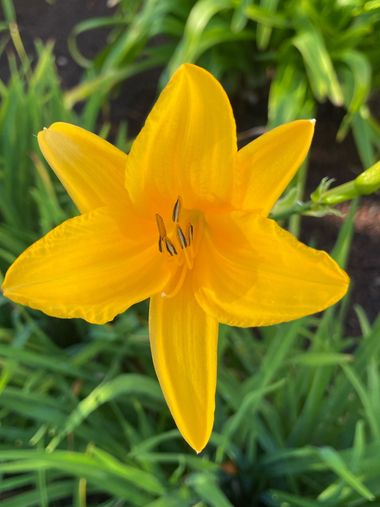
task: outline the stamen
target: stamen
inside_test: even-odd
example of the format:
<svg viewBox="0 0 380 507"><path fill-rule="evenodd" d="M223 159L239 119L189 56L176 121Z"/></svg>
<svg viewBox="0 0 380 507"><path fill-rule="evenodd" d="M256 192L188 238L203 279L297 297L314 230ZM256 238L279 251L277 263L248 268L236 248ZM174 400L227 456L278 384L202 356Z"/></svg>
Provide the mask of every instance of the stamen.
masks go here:
<svg viewBox="0 0 380 507"><path fill-rule="evenodd" d="M182 206L182 198L179 196L174 205L172 212L172 220L174 224L175 231L173 231L173 226L169 227L169 237L162 216L157 213L155 214L157 226L159 234L158 243L158 250L162 253L166 250L170 256L175 256L178 269L184 269L186 266L190 271L193 267L193 263L195 255L193 242L194 238L194 232L193 225L189 222L184 229L179 224ZM179 255L182 251L183 255Z"/></svg>
<svg viewBox="0 0 380 507"><path fill-rule="evenodd" d="M176 255L177 255L177 251L175 247L171 241L168 238L164 238L167 251L168 251L171 256Z"/></svg>
<svg viewBox="0 0 380 507"><path fill-rule="evenodd" d="M193 260L192 262L193 257L192 252L192 248L191 251L191 258L188 249L184 249L183 251L185 259L188 269L190 269L190 271L193 267Z"/></svg>
<svg viewBox="0 0 380 507"><path fill-rule="evenodd" d="M171 298L175 296L178 293L182 286L185 278L186 274L187 271L185 267L182 267L176 282L174 286L169 292L165 292L165 291L161 292L161 297L164 298Z"/></svg>
<svg viewBox="0 0 380 507"><path fill-rule="evenodd" d="M172 218L173 222L178 223L181 209L182 205L182 201L180 197L178 197L178 198L174 205L172 214Z"/></svg>
<svg viewBox="0 0 380 507"><path fill-rule="evenodd" d="M186 256L186 260L189 266L191 266L190 269L192 269L194 256L194 244L193 246L194 232L193 226L190 222L187 226L188 247L186 251L185 250ZM189 262L188 260L189 257Z"/></svg>
<svg viewBox="0 0 380 507"><path fill-rule="evenodd" d="M177 225L177 233L181 248L184 249L188 246L187 243L185 235L179 225Z"/></svg>
<svg viewBox="0 0 380 507"><path fill-rule="evenodd" d="M187 227L188 240L188 244L191 244L193 240L193 226L190 222Z"/></svg>
<svg viewBox="0 0 380 507"><path fill-rule="evenodd" d="M161 239L164 239L166 236L166 230L164 222L162 218L159 214L156 213L155 218L156 216L156 221L159 233Z"/></svg>
<svg viewBox="0 0 380 507"><path fill-rule="evenodd" d="M180 227L177 224L177 233L179 241L181 248L182 248L186 263L189 269L192 269L193 265L192 261L187 250L188 243L187 243L185 235Z"/></svg>

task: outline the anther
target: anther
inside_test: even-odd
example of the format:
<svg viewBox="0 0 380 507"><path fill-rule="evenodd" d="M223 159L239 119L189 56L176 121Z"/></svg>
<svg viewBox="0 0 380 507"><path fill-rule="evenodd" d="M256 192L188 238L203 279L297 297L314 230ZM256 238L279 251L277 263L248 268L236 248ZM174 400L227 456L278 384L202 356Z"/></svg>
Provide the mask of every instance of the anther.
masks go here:
<svg viewBox="0 0 380 507"><path fill-rule="evenodd" d="M175 247L171 241L167 238L164 238L165 242L166 248L170 255L177 255L177 251Z"/></svg>
<svg viewBox="0 0 380 507"><path fill-rule="evenodd" d="M182 201L180 197L178 197L178 198L174 205L172 213L172 221L176 223L178 223L181 209L182 203Z"/></svg>
<svg viewBox="0 0 380 507"><path fill-rule="evenodd" d="M160 235L158 242L158 247L160 252L162 253L163 252L162 243L162 239Z"/></svg>
<svg viewBox="0 0 380 507"><path fill-rule="evenodd" d="M180 226L177 225L177 228L176 228L179 241L181 248L184 249L188 246L185 235L180 227Z"/></svg>
<svg viewBox="0 0 380 507"><path fill-rule="evenodd" d="M159 214L156 214L155 217L156 217L156 221L159 233L161 239L164 239L166 236L166 230L164 222L162 218Z"/></svg>
<svg viewBox="0 0 380 507"><path fill-rule="evenodd" d="M188 231L187 229L188 237L188 244L191 244L193 240L193 226L190 222L188 225Z"/></svg>

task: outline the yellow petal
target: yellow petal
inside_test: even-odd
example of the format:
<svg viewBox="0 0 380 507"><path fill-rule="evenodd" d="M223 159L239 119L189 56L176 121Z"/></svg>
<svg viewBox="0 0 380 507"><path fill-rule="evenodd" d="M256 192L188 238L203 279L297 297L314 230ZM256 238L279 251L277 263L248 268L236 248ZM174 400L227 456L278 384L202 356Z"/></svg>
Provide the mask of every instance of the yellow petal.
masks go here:
<svg viewBox="0 0 380 507"><path fill-rule="evenodd" d="M197 256L194 275L196 299L206 312L225 323L240 326L258 326L269 325L294 319L323 310L341 299L347 291L349 280L346 274L326 252L315 250L303 244L271 220L248 212L235 212L229 215L208 217L208 227L202 240L202 244Z"/></svg>
<svg viewBox="0 0 380 507"><path fill-rule="evenodd" d="M150 337L152 354L156 372L167 403L178 428L185 439L194 450L200 452L208 442L212 429L214 417L217 362L217 345L218 325L215 319L208 317L195 301L190 283L186 280L179 293L172 298L162 298L159 294L151 298L150 311Z"/></svg>
<svg viewBox="0 0 380 507"><path fill-rule="evenodd" d="M130 305L147 298L158 291L165 285L168 274L162 255L158 255L156 243L136 241L136 227L143 228L143 224L136 224L132 233L128 235L125 231L129 231L127 217L123 217L125 222L125 230L121 229L118 221L107 208L99 208L94 211L68 220L53 230L22 253L8 270L3 285L4 295L14 301L42 311L49 315L65 318L80 317L92 323L101 324L111 320L118 314L126 310Z"/></svg>
<svg viewBox="0 0 380 507"><path fill-rule="evenodd" d="M141 209L161 213L170 212L177 197L181 195L185 208L201 208L205 203L212 206L218 206L231 199L233 170L233 166L236 155L236 136L234 119L229 101L222 87L214 77L202 68L185 63L174 75L160 96L149 116L144 127L133 144L127 163L126 185L133 203Z"/></svg>
<svg viewBox="0 0 380 507"><path fill-rule="evenodd" d="M55 172L79 210L83 213L102 206L122 204L128 202L128 196L124 183L126 163L127 156L115 147L100 137L81 128L67 123L54 123L49 128L39 132L38 137L39 146L44 156Z"/></svg>
<svg viewBox="0 0 380 507"><path fill-rule="evenodd" d="M298 120L280 126L261 136L247 145L238 152L236 165L234 195L233 199L235 206L239 209L256 210L265 215L268 214L304 160L308 152L314 132L315 120Z"/></svg>

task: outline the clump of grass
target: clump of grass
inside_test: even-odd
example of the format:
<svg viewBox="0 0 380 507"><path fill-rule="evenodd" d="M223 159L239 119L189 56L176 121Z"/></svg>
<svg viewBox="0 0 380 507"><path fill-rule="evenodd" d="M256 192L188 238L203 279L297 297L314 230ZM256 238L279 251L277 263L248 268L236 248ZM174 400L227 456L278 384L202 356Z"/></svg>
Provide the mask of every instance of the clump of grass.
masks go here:
<svg viewBox="0 0 380 507"><path fill-rule="evenodd" d="M220 334L218 391L215 431L206 451L198 457L189 450L175 428L157 383L151 363L144 304L127 312L110 325L95 326L79 321L63 322L11 303L0 295L0 497L2 507L23 507L59 505L114 507L127 506L161 507L302 506L357 507L380 504L380 404L378 395L380 383L380 318L371 325L361 308L356 309L361 331L360 337L344 336L348 300L318 316L254 331L223 327ZM2 271L28 243L75 211L38 154L34 136L43 126L58 120L72 121L92 129L105 95L99 90L78 114L73 112L59 85L51 46L37 45L38 62L34 66L18 46L19 64L11 57L11 78L8 84L0 83L0 259ZM357 203L353 204L341 230L333 254L342 267L347 261ZM248 2L233 10L236 33L244 31ZM266 20L260 33L268 34L269 20L261 6L257 12ZM160 19L179 32L175 16ZM177 19L185 16L190 3L178 8ZM360 134L373 147L366 130ZM260 35L270 44L273 35ZM217 4L196 2L204 8ZM153 9L155 2L146 3Z"/></svg>
<svg viewBox="0 0 380 507"><path fill-rule="evenodd" d="M135 0L119 0L115 16L86 20L76 25L69 42L74 58L86 68L83 82L66 94L66 103L71 106L78 101L88 100L86 107L99 108L127 77L157 66L162 66L161 87L179 65L185 62L195 62L207 68L222 81L230 94L239 93L243 89L251 95L264 88L268 91L268 123L270 127L299 118L316 117L319 104L327 101L346 112L337 133L337 140L341 142L351 130L363 168L371 166L376 160L380 151L380 127L368 104L371 96L380 87L380 56L377 41L380 24L378 3L371 0L353 0L349 2L327 2L323 0L286 1L262 0L258 3L248 0L236 2L229 0ZM77 35L105 27L112 29L101 53L93 60L86 59L78 49ZM294 204L303 199L307 170L305 165L289 189L293 192L286 198ZM300 221L297 213L290 221L290 230L297 236L300 232Z"/></svg>
<svg viewBox="0 0 380 507"><path fill-rule="evenodd" d="M231 93L243 85L252 92L264 85L270 86L268 112L269 124L274 125L297 118L315 116L317 104L329 100L338 107L344 107L346 114L337 137L342 140L351 126L365 166L370 165L368 151L379 150L379 129L367 106L369 95L380 86L379 51L377 41L380 24L378 3L370 0L353 0L349 2L327 2L323 0L291 1L263 0L258 4L250 0L235 2L228 0L192 0L179 2L175 0L135 0L119 0L117 13L112 17L97 18L83 21L74 28L70 42L72 53L78 62L88 69L84 82L68 94L67 99L70 104L90 96L94 90L102 89L102 94L95 100L106 100L110 90L127 77L159 64L164 67L162 85L179 65L185 62L193 62L204 66L224 81ZM85 58L78 49L77 35L105 27L112 28L108 41L98 57L91 61ZM363 127L368 140L363 142Z"/></svg>
<svg viewBox="0 0 380 507"><path fill-rule="evenodd" d="M345 507L364 506L380 495L380 408L378 394L380 379L380 319L371 326L361 309L357 309L362 335L354 339L343 334L347 303L327 311L322 315L255 331L223 328L221 333L216 426L210 445L200 457L192 453L175 430L154 375L150 357L146 323L139 311L129 311L112 324L101 327L78 323L81 339L70 341L68 335L59 346L53 333L46 334L42 315L2 301L2 308L9 312L12 321L0 329L0 353L2 368L0 379L2 417L0 455L2 506L49 505L61 498L63 505L188 506L192 505L231 506L335 505ZM334 255L344 266L346 262L354 215L352 211L340 233Z"/></svg>
<svg viewBox="0 0 380 507"><path fill-rule="evenodd" d="M62 192L40 156L36 141L36 133L53 120L72 120L75 116L64 108L62 92L54 63L52 43L45 46L36 43L37 62L34 67L25 52L15 23L10 20L10 31L16 52L8 54L10 73L10 78L7 84L0 82L0 215L1 222L0 231L0 265L2 269L35 238L48 230L66 217L69 209Z"/></svg>
<svg viewBox="0 0 380 507"><path fill-rule="evenodd" d="M57 121L66 121L79 124L91 130L95 129L100 110L92 106L78 113L67 107L56 69L52 42L45 45L36 41L35 50L36 54L35 63L25 52L12 9L12 3L8 1L3 2L4 11L8 18L6 24L14 50L8 52L10 78L7 84L0 82L0 266L2 272L27 245L75 212L70 200L40 154L37 144L36 135L41 129ZM106 125L103 132L107 131Z"/></svg>

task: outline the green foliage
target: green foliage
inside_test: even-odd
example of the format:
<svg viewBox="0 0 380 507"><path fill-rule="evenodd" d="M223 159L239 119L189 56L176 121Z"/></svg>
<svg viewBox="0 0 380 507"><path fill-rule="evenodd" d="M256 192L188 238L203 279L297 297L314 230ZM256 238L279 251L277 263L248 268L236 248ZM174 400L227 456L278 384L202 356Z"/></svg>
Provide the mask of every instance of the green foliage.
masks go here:
<svg viewBox="0 0 380 507"><path fill-rule="evenodd" d="M337 106L344 106L346 114L338 135L343 138L350 126L363 116L370 125L372 120L365 105L372 90L378 88L380 83L380 51L377 43L380 26L380 8L377 1L363 0L351 0L347 2L329 2L324 0L261 0L257 3L252 0L134 0L119 0L117 13L114 17L91 19L78 24L73 31L70 43L74 58L88 69L84 83L70 93L68 100L73 103L90 95L94 88L102 87L104 100L111 88L127 76L158 65L164 66L161 84L165 83L169 76L181 63L192 62L201 64L223 79L231 92L241 87L242 75L247 88L254 89L263 85L271 76L268 115L270 124L274 125L300 117L309 117L315 114L317 103L329 100ZM112 28L107 45L94 61L86 60L77 47L76 38L80 33L106 26ZM360 146L360 137L353 128L355 139ZM161 41L151 43L158 34Z"/></svg>
<svg viewBox="0 0 380 507"><path fill-rule="evenodd" d="M59 505L114 507L297 506L356 507L380 504L380 318L371 325L361 308L356 308L362 335L356 338L344 336L348 300L320 316L255 331L221 327L216 422L212 440L203 454L197 457L184 443L174 426L156 380L150 356L145 306L132 309L107 326L92 326L79 321L59 321L11 303L0 295L0 497L2 507L48 506ZM379 145L379 128L365 104L370 90L379 83L378 48L374 43L379 27L379 3L354 0L343 2L228 1L120 0L116 17L77 24L71 43L75 55L87 68L83 83L64 94L60 88L51 46L37 45L37 62L33 67L22 46L10 0L2 0L7 24L12 23L12 39L19 63L10 56L11 77L9 83L0 83L0 265L2 273L22 249L56 224L76 212L39 153L34 135L44 126L63 119L93 129L111 90L127 77L159 63L166 67L162 81L183 61L198 61L225 78L231 88L237 87L243 75L247 87L265 84L268 70L274 69L269 101L269 119L272 124L314 113L317 100L344 103L347 113L341 132L351 125L365 168L373 165ZM101 26L112 26L109 44L93 63L78 55L74 36ZM347 264L357 202L343 224L333 254L341 265ZM298 217L294 206L302 193L305 171L282 202L282 213ZM152 47L148 43L156 34L164 34L164 43ZM71 109L78 100L86 100L80 114ZM126 146L124 127L118 135L119 145ZM296 231L300 224L294 221L290 224Z"/></svg>
<svg viewBox="0 0 380 507"><path fill-rule="evenodd" d="M292 505L365 506L369 500L380 497L380 423L380 407L378 393L380 382L380 319L371 325L359 310L362 336L354 339L343 335L346 307L330 309L320 318L310 317L288 324L260 329L260 340L249 330L221 328L216 424L212 439L203 455L197 456L186 446L173 424L154 376L145 321L137 312L129 311L113 324L99 327L74 322L67 332L74 338L59 345L53 330L45 331L46 321L42 315L1 300L2 306L10 315L11 321L0 328L0 353L2 368L0 379L2 425L0 429L0 473L4 474L0 488L4 506L43 505L61 499L68 505L182 506L201 505L217 506L252 505L283 506L285 501ZM352 233L354 210L342 229L334 255L344 266Z"/></svg>
<svg viewBox="0 0 380 507"><path fill-rule="evenodd" d="M375 163L380 151L380 126L367 105L372 92L380 87L380 52L378 42L380 27L380 6L376 0L351 0L344 2L321 0L194 0L134 0L119 0L115 17L100 18L83 21L74 28L70 42L73 56L87 69L82 83L66 94L66 102L70 107L80 100L88 99L86 107L100 106L125 78L159 65L163 67L160 83L161 88L180 64L187 62L197 63L207 68L217 77L222 80L230 95L242 90L252 93L265 87L269 89L268 112L268 123L270 127L299 118L311 118L316 116L319 104L328 101L346 111L336 136L340 142L351 129L364 169ZM106 26L111 30L106 46L93 61L86 60L78 49L76 39L79 34ZM302 202L307 171L306 166L298 174L290 189L296 205L286 210L285 215L294 214L290 219L289 228L297 236L300 232L299 213L312 213ZM328 206L312 212L318 215L335 212Z"/></svg>
<svg viewBox="0 0 380 507"><path fill-rule="evenodd" d="M95 104L89 105L80 116L65 106L63 94L55 66L52 43L45 46L36 42L37 63L33 66L31 60L26 54L16 25L12 25L12 38L17 55L10 54L9 61L11 76L7 86L0 81L0 273L23 250L33 241L75 212L73 205L57 180L48 167L37 146L36 134L44 127L56 121L67 121L81 125L91 130L95 130L95 121L99 115L99 110Z"/></svg>
<svg viewBox="0 0 380 507"><path fill-rule="evenodd" d="M12 75L7 87L1 85L0 96L0 175L2 184L0 190L0 210L1 216L0 245L2 256L8 259L15 255L29 242L33 233L45 231L56 222L62 219L62 211L58 203L56 192L45 166L32 154L36 152L35 133L44 126L49 117L66 118L62 106L61 93L56 75L52 70L52 46L43 47L39 46L39 63L32 72L28 61L24 61L23 70L18 69L12 56L10 63Z"/></svg>

